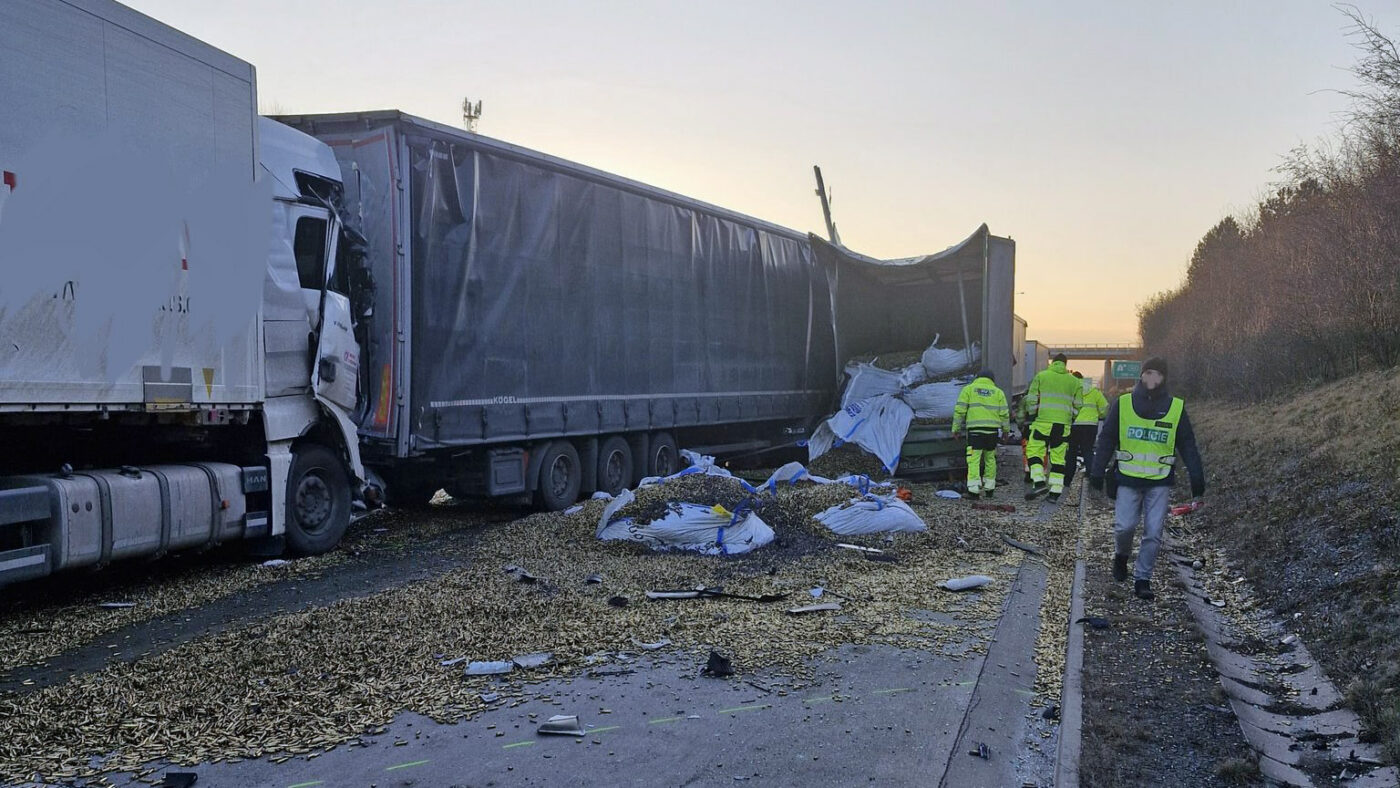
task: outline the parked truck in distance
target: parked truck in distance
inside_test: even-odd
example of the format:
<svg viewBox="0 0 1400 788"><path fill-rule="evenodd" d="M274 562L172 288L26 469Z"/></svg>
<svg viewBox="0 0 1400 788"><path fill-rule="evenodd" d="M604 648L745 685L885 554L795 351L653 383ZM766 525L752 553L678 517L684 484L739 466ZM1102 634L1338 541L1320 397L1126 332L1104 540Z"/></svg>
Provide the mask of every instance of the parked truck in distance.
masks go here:
<svg viewBox="0 0 1400 788"><path fill-rule="evenodd" d="M70 569L254 538L299 554L321 553L337 543L349 522L352 499L363 477L353 417L360 389L356 309L369 282L358 269L359 245L336 209L342 173L327 147L289 128L258 117L254 67L110 0L17 0L0 4L0 171L0 446L0 584Z"/></svg>

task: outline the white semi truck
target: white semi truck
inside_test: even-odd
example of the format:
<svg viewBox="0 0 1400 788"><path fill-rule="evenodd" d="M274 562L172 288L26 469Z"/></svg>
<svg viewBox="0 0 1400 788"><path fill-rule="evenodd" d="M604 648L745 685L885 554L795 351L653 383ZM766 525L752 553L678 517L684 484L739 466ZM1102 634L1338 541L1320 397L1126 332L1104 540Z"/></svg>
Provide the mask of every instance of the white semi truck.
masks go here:
<svg viewBox="0 0 1400 788"><path fill-rule="evenodd" d="M0 4L0 447L0 585L67 569L257 538L304 556L329 550L343 535L364 480L354 420L360 383L357 326L370 307L357 237L337 215L342 171L327 145L259 115L253 66L110 0L6 0Z"/></svg>

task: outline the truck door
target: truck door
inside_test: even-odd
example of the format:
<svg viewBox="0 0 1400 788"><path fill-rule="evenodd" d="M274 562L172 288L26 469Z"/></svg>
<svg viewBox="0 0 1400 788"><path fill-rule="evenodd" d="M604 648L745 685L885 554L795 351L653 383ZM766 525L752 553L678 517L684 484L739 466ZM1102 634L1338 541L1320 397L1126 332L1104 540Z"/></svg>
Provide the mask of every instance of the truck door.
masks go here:
<svg viewBox="0 0 1400 788"><path fill-rule="evenodd" d="M360 349L355 337L349 294L351 277L345 251L339 242L341 231L339 220L324 208L301 206L294 217L294 247L301 290L307 307L313 345L311 380L314 393L353 413L357 403Z"/></svg>

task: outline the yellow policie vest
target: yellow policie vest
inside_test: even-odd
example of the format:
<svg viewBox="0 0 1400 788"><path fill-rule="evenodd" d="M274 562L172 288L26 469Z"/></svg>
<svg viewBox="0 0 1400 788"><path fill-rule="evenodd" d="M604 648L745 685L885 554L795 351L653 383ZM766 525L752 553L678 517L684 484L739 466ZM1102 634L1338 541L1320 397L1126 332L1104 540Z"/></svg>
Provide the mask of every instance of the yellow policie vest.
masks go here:
<svg viewBox="0 0 1400 788"><path fill-rule="evenodd" d="M1119 400L1119 429L1117 458L1119 471L1129 477L1150 480L1161 480L1166 478L1174 465L1177 430L1184 408L1184 401L1174 396L1168 412L1161 420L1144 419L1137 414L1132 405L1132 393L1124 393Z"/></svg>

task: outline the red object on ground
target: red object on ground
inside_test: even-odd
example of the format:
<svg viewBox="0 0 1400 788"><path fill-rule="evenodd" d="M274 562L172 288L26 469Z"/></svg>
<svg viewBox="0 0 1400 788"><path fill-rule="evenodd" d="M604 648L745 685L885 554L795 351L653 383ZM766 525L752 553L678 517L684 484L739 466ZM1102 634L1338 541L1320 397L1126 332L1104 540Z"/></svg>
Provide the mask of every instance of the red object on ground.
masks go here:
<svg viewBox="0 0 1400 788"><path fill-rule="evenodd" d="M896 496L899 500L907 502L912 501L912 493L908 488L899 487L896 492Z"/></svg>
<svg viewBox="0 0 1400 788"><path fill-rule="evenodd" d="M1171 507L1170 512L1173 516L1182 516L1196 511L1205 506L1203 502L1198 501L1190 503Z"/></svg>
<svg viewBox="0 0 1400 788"><path fill-rule="evenodd" d="M978 502L974 502L971 506L975 509L1004 512L1016 512L1015 505L1005 504L994 504Z"/></svg>

